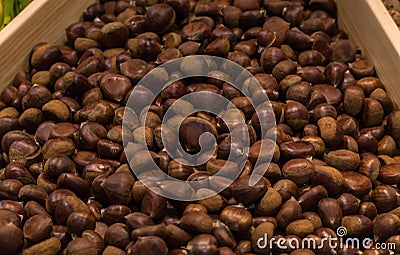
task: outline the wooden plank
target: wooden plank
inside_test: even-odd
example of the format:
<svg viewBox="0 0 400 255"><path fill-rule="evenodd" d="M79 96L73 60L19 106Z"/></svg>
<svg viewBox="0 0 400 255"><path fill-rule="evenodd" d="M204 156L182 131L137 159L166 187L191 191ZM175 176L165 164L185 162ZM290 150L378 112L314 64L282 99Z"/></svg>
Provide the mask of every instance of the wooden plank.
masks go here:
<svg viewBox="0 0 400 255"><path fill-rule="evenodd" d="M387 10L380 0L336 0L338 9L338 17L339 26L347 32L352 40L357 44L368 58L373 61L378 76L384 84L388 93L396 104L400 106L400 32Z"/></svg>
<svg viewBox="0 0 400 255"><path fill-rule="evenodd" d="M9 85L17 72L21 70L28 70L29 64L29 54L34 45L40 42L46 41L50 43L62 44L66 41L65 32L65 28L69 25L79 20L86 7L95 2L95 0L35 0L26 8L0 32L0 91Z"/></svg>

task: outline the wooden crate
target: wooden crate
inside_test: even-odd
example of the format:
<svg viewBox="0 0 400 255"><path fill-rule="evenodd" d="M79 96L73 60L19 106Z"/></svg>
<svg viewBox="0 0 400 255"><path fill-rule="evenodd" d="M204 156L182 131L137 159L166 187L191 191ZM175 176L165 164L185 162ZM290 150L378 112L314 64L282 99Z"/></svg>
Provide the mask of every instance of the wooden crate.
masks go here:
<svg viewBox="0 0 400 255"><path fill-rule="evenodd" d="M29 58L30 50L39 42L46 41L50 43L61 44L66 41L65 28L71 24L79 20L83 11L96 0L35 0L30 4L13 20L0 33L0 57L1 61L0 70L0 91L9 85L17 72L21 70L28 70L29 64Z"/></svg>
<svg viewBox="0 0 400 255"><path fill-rule="evenodd" d="M388 93L396 104L400 107L400 32L381 0L336 0L337 2L339 27L345 30L349 36L361 49L366 56L373 61L378 76L384 84Z"/></svg>
<svg viewBox="0 0 400 255"><path fill-rule="evenodd" d="M57 44L61 44L66 40L64 28L78 20L86 7L95 2L95 0L35 0L4 29L0 33L0 58L2 62L0 70L0 90L10 84L15 74L20 70L27 70L29 63L29 54L32 47L37 43L43 41ZM339 26L347 32L349 36L362 50L365 55L374 62L378 76L381 78L393 100L400 106L400 32L386 9L380 0L336 0L339 14Z"/></svg>

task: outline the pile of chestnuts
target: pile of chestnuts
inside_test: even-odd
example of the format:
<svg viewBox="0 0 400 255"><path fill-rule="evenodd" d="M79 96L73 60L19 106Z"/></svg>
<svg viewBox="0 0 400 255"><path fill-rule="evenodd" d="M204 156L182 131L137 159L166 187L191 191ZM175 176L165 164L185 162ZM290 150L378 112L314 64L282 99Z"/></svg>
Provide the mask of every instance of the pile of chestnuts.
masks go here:
<svg viewBox="0 0 400 255"><path fill-rule="evenodd" d="M101 0L87 7L83 14L83 20L66 27L67 44L58 46L41 41L32 50L30 56L30 70L17 73L12 84L0 93L0 253L31 255L231 255L271 254L275 255L400 254L400 115L375 72L372 62L362 56L360 51L337 26L337 13L334 0L159 0L113 1ZM218 144L208 163L198 166L188 166L174 159L164 150L160 132L164 113L175 100L194 91L206 91L223 95L239 108L246 121L251 143L247 161L239 177L225 190L208 198L190 202L174 201L149 190L131 171L129 163L142 164L142 151L149 150L155 163L169 175L181 180L203 180L218 172L227 159L233 145L225 124L217 116L203 112L192 114L179 134L181 142L188 151L198 151L198 138L202 131L214 133ZM261 85L271 102L276 122L272 161L253 168L254 163L260 156L260 128L264 119L255 117L251 102L233 86L215 78L183 79L166 87L153 103L147 113L145 126L138 128L133 117L131 125L123 125L125 107L132 90L144 76L156 67L171 60L199 53L230 59L249 71ZM341 227L347 229L345 238L371 239L370 247L358 247L348 244L333 247L323 240L328 237L338 238L337 229ZM293 248L287 243L305 238L312 239L318 244L317 248L305 247ZM261 169L264 173L257 185L249 186L250 174ZM122 141L130 141L136 157L128 159ZM273 238L287 240L283 243L260 246L259 239L269 243ZM221 177L209 187L219 187L229 181ZM391 249L373 249L378 244L394 244ZM211 188L193 187L193 192L211 192ZM150 174L146 177L156 182L158 177ZM234 123L238 115L232 114L229 118ZM144 92L137 102L149 96ZM138 134L145 132L144 139Z"/></svg>

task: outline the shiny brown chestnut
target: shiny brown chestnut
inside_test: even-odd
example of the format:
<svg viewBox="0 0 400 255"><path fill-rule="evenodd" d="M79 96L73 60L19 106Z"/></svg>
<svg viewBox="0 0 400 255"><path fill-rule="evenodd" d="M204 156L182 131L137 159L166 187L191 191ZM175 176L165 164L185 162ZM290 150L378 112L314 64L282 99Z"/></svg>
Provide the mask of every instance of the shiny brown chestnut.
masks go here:
<svg viewBox="0 0 400 255"><path fill-rule="evenodd" d="M218 245L217 240L213 235L207 234L201 234L197 236L196 236L190 241L188 243L186 247L187 250L194 254L209 254L216 255L218 251Z"/></svg>
<svg viewBox="0 0 400 255"><path fill-rule="evenodd" d="M292 197L283 204L280 209L276 215L277 222L280 229L286 229L286 228L292 221L297 220L302 218L302 209L296 199Z"/></svg>
<svg viewBox="0 0 400 255"><path fill-rule="evenodd" d="M24 225L23 230L24 236L30 244L33 244L38 243L46 239L51 237L52 227L52 220L48 216L39 214L34 216L33 216L27 220L27 221Z"/></svg>
<svg viewBox="0 0 400 255"><path fill-rule="evenodd" d="M92 212L86 212L82 211L84 212L74 212L69 215L67 221L66 225L67 223L68 231L72 234L74 234L81 235L83 231L88 230L94 230L96 221L94 217L91 213Z"/></svg>

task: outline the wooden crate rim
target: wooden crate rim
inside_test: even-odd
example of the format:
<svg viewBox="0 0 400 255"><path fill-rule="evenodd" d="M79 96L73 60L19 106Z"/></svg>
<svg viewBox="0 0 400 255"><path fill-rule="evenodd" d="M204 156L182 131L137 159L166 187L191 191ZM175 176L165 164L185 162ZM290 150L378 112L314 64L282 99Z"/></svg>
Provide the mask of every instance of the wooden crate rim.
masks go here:
<svg viewBox="0 0 400 255"><path fill-rule="evenodd" d="M361 49L363 54L369 59L373 61L377 75L383 83L389 95L396 104L400 106L400 32L388 11L380 0L336 0L338 11L338 17L339 26L345 30L349 36Z"/></svg>
<svg viewBox="0 0 400 255"><path fill-rule="evenodd" d="M10 85L16 73L21 70L27 70L29 67L29 55L31 50L37 43L45 41L51 43L60 44L66 41L65 30L69 25L78 21L81 17L83 11L91 4L97 2L94 0L36 0L31 3L4 28L0 33L0 59L2 59L2 64L0 70L0 91Z"/></svg>
<svg viewBox="0 0 400 255"><path fill-rule="evenodd" d="M0 33L0 57L3 61L0 70L0 90L11 84L16 73L21 70L27 70L29 66L29 52L39 42L44 41L57 44L65 42L65 27L79 20L83 11L88 6L97 1L93 0L35 0L30 4L8 25ZM400 64L400 32L381 0L336 0L339 16L338 21L340 26L348 33L350 38L361 48L366 56L373 61L378 75L385 85L388 92L395 102L400 106ZM60 13L64 16L56 15Z"/></svg>

